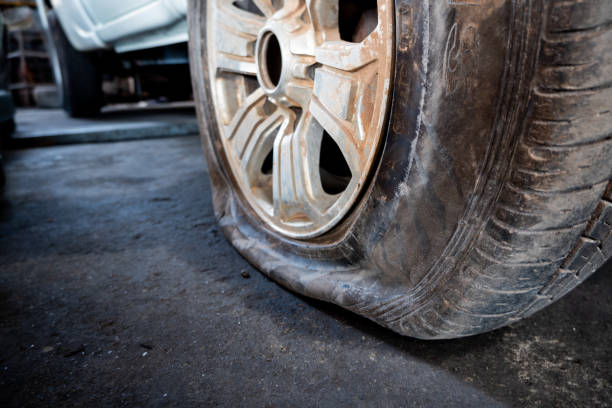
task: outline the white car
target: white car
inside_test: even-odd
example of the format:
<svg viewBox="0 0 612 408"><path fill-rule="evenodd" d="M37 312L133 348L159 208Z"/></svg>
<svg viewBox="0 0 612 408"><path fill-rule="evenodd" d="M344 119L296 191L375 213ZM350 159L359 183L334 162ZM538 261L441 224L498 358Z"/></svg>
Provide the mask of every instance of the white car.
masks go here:
<svg viewBox="0 0 612 408"><path fill-rule="evenodd" d="M118 52L124 52L151 48L184 42L188 40L186 15L187 5L187 0L51 0L52 5L66 35L74 48L80 51L88 51L111 48Z"/></svg>
<svg viewBox="0 0 612 408"><path fill-rule="evenodd" d="M102 91L102 80L104 76L137 78L132 83L132 98L161 96L168 97L162 93L174 93L169 98L181 96L190 92L189 86L187 40L187 0L50 0L46 6L42 0L38 0L40 10L45 10L41 15L48 16L48 27L56 50L55 67L63 96L63 105L66 111L73 116L88 116L97 114L107 98ZM46 12L47 6L51 7L51 12ZM150 88L143 93L146 84ZM153 78L153 85L147 78Z"/></svg>

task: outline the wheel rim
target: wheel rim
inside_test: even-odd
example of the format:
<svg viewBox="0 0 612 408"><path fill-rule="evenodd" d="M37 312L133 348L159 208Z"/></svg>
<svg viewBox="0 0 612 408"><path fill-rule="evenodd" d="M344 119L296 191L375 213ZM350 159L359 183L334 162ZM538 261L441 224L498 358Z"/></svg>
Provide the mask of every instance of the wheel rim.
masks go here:
<svg viewBox="0 0 612 408"><path fill-rule="evenodd" d="M214 107L223 149L235 183L252 208L273 230L292 238L310 238L323 234L338 224L354 205L374 163L386 120L390 90L393 53L393 2L389 0L210 0L207 6L207 37L208 63Z"/></svg>

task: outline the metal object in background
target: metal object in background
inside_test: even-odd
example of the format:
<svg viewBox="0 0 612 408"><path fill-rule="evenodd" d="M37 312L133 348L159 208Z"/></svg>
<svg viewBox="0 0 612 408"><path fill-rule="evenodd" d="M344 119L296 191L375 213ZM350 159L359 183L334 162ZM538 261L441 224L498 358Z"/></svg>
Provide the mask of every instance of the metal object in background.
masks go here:
<svg viewBox="0 0 612 408"><path fill-rule="evenodd" d="M47 50L47 46L38 16L34 9L26 6L7 8L3 12L8 28L8 43L7 56L10 70L9 77L9 88L18 106L36 106L38 102L38 95L50 93L46 89L51 89L54 101L56 99L54 86L54 82ZM57 106L57 101L52 104Z"/></svg>
<svg viewBox="0 0 612 408"><path fill-rule="evenodd" d="M63 87L62 82L63 82L60 64L57 53L57 50L50 30L47 12L48 12L44 0L36 0L37 9L41 26L45 36L48 55L51 66L56 87L57 98L61 106L63 99Z"/></svg>
<svg viewBox="0 0 612 408"><path fill-rule="evenodd" d="M0 12L0 146L4 144L3 139L10 136L14 130L14 117L15 111L11 93L7 91L8 87L8 81L9 77L8 66L6 55L6 46L7 38L5 34L5 29L2 14ZM3 184L4 178L3 173L1 178ZM1 162L0 164L0 172L1 170Z"/></svg>

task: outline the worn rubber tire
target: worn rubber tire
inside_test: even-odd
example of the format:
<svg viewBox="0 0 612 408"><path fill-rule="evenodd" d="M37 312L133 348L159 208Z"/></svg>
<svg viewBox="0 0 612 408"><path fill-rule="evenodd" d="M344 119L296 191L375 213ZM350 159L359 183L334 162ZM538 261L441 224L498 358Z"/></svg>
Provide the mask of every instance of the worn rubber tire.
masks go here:
<svg viewBox="0 0 612 408"><path fill-rule="evenodd" d="M271 231L247 205L234 185L222 150L209 87L205 37L206 1L191 0L189 4L191 65L201 130L213 191L214 207L224 233L243 256L277 282L299 293L338 304L405 335L427 339L454 338L489 331L528 316L560 298L594 272L612 253L612 2L605 0L452 1L396 0L396 54L393 97L387 133L382 143L378 166L358 204L340 225L321 237L304 241L290 240Z"/></svg>
<svg viewBox="0 0 612 408"><path fill-rule="evenodd" d="M103 104L102 77L97 65L99 64L95 53L81 52L75 49L68 40L55 14L52 10L48 16L49 26L58 57L62 78L62 86L63 96L62 105L65 111L72 117L89 117L98 115Z"/></svg>

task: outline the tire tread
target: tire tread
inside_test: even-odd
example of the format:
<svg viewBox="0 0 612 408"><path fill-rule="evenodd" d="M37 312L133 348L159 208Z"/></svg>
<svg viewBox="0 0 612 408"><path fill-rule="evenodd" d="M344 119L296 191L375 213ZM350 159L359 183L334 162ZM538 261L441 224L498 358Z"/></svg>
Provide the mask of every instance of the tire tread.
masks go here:
<svg viewBox="0 0 612 408"><path fill-rule="evenodd" d="M449 338L474 334L506 325L534 313L560 298L593 274L612 254L612 106L612 3L605 0L551 1L541 42L538 64L531 89L530 114L513 160L511 173L504 185L492 215L463 262L459 262L442 292L413 314L403 325L430 338Z"/></svg>

